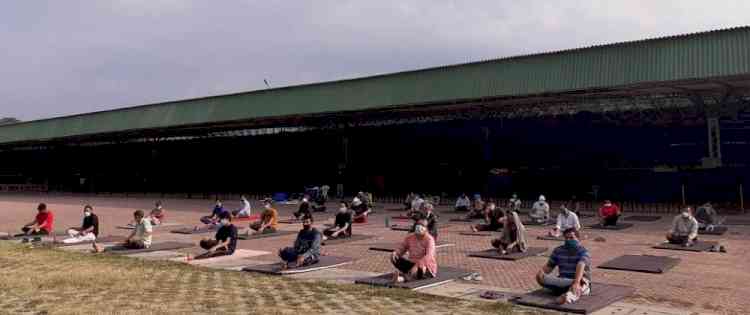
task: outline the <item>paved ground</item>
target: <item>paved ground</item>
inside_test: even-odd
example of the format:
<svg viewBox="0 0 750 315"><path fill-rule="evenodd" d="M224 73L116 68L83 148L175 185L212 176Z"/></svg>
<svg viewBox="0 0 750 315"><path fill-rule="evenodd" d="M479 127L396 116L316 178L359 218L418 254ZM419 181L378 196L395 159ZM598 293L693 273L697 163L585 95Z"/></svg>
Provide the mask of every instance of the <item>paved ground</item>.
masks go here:
<svg viewBox="0 0 750 315"><path fill-rule="evenodd" d="M638 310L651 310L651 314L711 314L750 314L750 302L745 298L750 294L750 290L745 284L750 282L750 275L747 271L750 245L750 226L731 226L730 232L720 237L703 235L704 239L717 240L726 245L730 253L700 253L653 250L652 245L661 242L671 219L666 216L659 221L643 223L637 222L635 227L622 231L608 231L586 230L588 238L582 242L592 253L594 266L623 254L645 254L678 257L683 260L678 266L665 274L659 275L594 269L595 281L634 286L638 289L636 295L606 310L602 314L633 314ZM20 225L32 219L37 202L46 202L57 216L57 230L80 224L80 214L83 203L92 203L99 215L103 234L126 235L127 231L114 229L115 225L127 223L134 209L150 209L155 198L143 198L30 195L2 195L0 199L0 232L17 230ZM455 266L480 272L484 279L481 283L460 282L452 286L489 287L514 292L525 292L536 288L532 276L546 262L546 257L535 257L515 262L497 261L466 257L466 251L489 248L489 237L461 236L457 232L469 230L468 223L447 224L447 219L454 214L442 214L442 224L440 228L440 239L457 245L439 251L438 262L444 266ZM352 273L380 273L390 271L387 253L368 251L370 243L398 241L405 234L384 228L384 217L395 213L381 210L396 205L378 205L379 212L365 225L355 225L355 233L375 235L373 239L333 246L324 247L326 254L353 257L358 260L342 269ZM166 199L164 203L168 213L168 221L194 226L199 216L209 213L213 205L211 200ZM263 261L274 261L277 248L291 244L294 235L259 240L241 241L239 248L270 252L252 259ZM199 240L202 235L181 235L168 233L169 228L160 228L154 240ZM557 242L536 240L545 230L540 227L528 227L531 246L555 247ZM290 215L295 206L276 205L283 217ZM457 290L462 293L441 293L447 295L471 297L473 290ZM228 201L224 204L230 208L239 206L237 201ZM281 229L298 230L298 225L283 225ZM324 224L324 214L316 217L316 224ZM598 236L605 238L606 242L593 241ZM183 255L175 252L174 257ZM259 207L256 201L254 210Z"/></svg>

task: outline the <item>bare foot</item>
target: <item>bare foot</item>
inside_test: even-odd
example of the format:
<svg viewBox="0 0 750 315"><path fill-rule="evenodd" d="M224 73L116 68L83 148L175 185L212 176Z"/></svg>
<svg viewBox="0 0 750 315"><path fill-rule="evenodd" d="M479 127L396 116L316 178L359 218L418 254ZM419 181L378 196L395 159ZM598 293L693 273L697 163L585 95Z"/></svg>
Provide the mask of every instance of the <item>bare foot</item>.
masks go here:
<svg viewBox="0 0 750 315"><path fill-rule="evenodd" d="M478 230L475 226L471 226L473 227L471 228L473 232L478 232Z"/></svg>
<svg viewBox="0 0 750 315"><path fill-rule="evenodd" d="M562 305L566 304L566 294L565 294L560 295L558 298L556 298L555 302L560 305Z"/></svg>

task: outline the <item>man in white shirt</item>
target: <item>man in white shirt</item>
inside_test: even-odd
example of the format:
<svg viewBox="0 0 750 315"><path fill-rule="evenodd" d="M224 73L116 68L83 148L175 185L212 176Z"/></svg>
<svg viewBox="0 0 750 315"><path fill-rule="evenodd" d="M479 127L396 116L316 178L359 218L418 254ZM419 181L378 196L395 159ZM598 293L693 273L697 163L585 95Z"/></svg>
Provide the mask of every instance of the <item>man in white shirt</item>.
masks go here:
<svg viewBox="0 0 750 315"><path fill-rule="evenodd" d="M509 203L508 207L512 210L518 212L520 209L521 205L521 201L517 196L517 194L513 194L511 199L509 199Z"/></svg>
<svg viewBox="0 0 750 315"><path fill-rule="evenodd" d="M242 195L241 198L241 208L232 212L235 217L248 217L251 215L251 211L252 209L250 204L246 197L247 196Z"/></svg>
<svg viewBox="0 0 750 315"><path fill-rule="evenodd" d="M457 198L455 205L455 211L458 212L467 212L471 206L471 202L469 198L464 194L460 194L462 195Z"/></svg>
<svg viewBox="0 0 750 315"><path fill-rule="evenodd" d="M549 204L547 203L544 195L540 195L540 196L537 202L535 202L529 214L532 221L536 223L545 223L549 220L550 212Z"/></svg>
<svg viewBox="0 0 750 315"><path fill-rule="evenodd" d="M562 204L560 214L558 215L556 224L553 229L549 232L549 236L556 237L561 237L561 231L565 231L569 229L575 229L576 235L580 235L581 225L578 216L565 205Z"/></svg>

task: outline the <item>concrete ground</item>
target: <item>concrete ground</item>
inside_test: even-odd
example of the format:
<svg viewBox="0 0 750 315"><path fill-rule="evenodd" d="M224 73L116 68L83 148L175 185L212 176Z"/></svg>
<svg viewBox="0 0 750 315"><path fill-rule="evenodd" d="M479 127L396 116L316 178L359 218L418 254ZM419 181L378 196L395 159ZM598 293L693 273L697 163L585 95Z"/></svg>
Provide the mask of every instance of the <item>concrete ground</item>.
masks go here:
<svg viewBox="0 0 750 315"><path fill-rule="evenodd" d="M677 257L683 259L678 266L664 274L650 274L607 270L594 268L594 281L637 287L636 294L597 313L604 314L750 314L750 302L745 299L750 293L750 274L746 270L750 256L750 226L731 226L729 232L722 236L700 236L704 239L719 241L728 248L728 253L699 253L653 249L651 246L661 242L672 218L665 216L657 222L635 222L635 227L621 231L584 230L587 239L582 242L591 251L594 266L624 254L641 254ZM490 237L462 236L457 233L469 230L469 223L449 223L448 218L456 216L443 206L436 210L441 214L440 239L457 245L438 250L439 265L459 267L479 272L484 277L481 282L460 281L424 290L427 293L473 299L486 289L522 293L538 288L533 280L534 275L547 260L543 255L512 262L467 257L465 252L489 248ZM127 235L129 231L114 228L130 221L135 209L149 210L158 197L88 196L39 194L41 195L0 195L0 232L16 233L22 224L32 220L37 202L45 202L56 215L55 229L61 231L70 226L80 225L82 205L92 204L100 218L101 235ZM362 275L387 272L391 270L387 252L368 251L369 243L398 242L405 234L385 228L384 218L398 213L383 210L399 206L376 204L376 213L367 225L355 225L355 233L373 235L372 239L324 247L325 254L353 257L355 262L333 271L294 276L303 279L311 278L347 282ZM239 242L239 249L253 250L247 256L218 263L222 268L235 269L239 266L276 260L275 251L293 242L294 235ZM199 224L198 218L209 213L213 206L213 200L195 199L163 199L169 222L190 226ZM186 235L168 233L171 227L157 228L154 238L155 242L167 240L197 241L212 234ZM553 247L560 244L535 239L546 231L544 227L528 226L528 238L531 246ZM190 250L178 251L143 256L148 259L180 259ZM282 218L289 217L297 206L276 204ZM330 221L333 214L316 214L316 226ZM233 209L239 206L238 200L225 201L225 207ZM281 225L283 230L299 230L299 225ZM253 201L254 213L260 210L260 202ZM604 242L594 241L599 237L605 238ZM334 203L328 203L329 208L335 208ZM592 219L584 219L585 224Z"/></svg>

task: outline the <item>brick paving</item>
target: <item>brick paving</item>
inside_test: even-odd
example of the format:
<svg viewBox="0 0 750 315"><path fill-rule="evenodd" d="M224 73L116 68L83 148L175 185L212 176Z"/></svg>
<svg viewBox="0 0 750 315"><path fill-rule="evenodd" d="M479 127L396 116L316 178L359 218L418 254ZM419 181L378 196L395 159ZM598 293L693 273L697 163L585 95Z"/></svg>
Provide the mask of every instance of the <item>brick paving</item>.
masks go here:
<svg viewBox="0 0 750 315"><path fill-rule="evenodd" d="M624 302L635 304L672 307L688 311L724 314L750 314L750 302L745 297L750 295L750 290L746 284L750 282L750 274L747 270L750 256L750 226L731 226L729 232L723 236L700 236L707 240L716 240L727 246L729 253L700 253L658 250L650 247L662 241L672 216L663 216L661 220L654 222L634 222L635 227L621 231L584 230L588 238L582 242L592 253L594 266L621 255L630 254L645 254L678 257L683 260L677 267L662 275L594 269L594 281L635 286L638 293ZM127 235L128 231L114 229L115 225L127 223L136 208L149 210L156 198L95 197L46 195L1 195L0 200L0 232L16 232L20 225L33 219L37 202L46 202L57 216L56 230L62 230L66 227L80 224L82 204L91 203L100 216L101 234ZM462 267L480 272L484 278L481 285L505 288L515 291L526 291L537 289L532 277L546 261L546 257L534 257L516 261L500 261L466 257L466 252L489 248L490 237L462 236L457 232L469 230L469 223L446 222L451 215L443 213L440 228L440 239L457 245L438 250L438 261L440 265ZM369 251L367 244L398 241L406 234L384 228L384 218L397 213L381 210L371 218L368 225L355 225L355 233L377 235L372 239L324 247L325 254L358 258L353 264L347 265L345 269L372 272L387 272L391 270L388 260L388 253ZM212 200L180 199L165 199L164 203L168 213L168 221L196 225L199 217L209 213L213 205ZM260 260L274 261L276 249L292 244L294 235L256 240L240 241L239 248L266 251L272 254L256 257ZM528 228L530 246L552 247L559 245L553 241L536 240L536 236L544 234L546 228L533 226ZM156 231L155 240L198 240L209 235L181 235L168 233L169 227ZM297 206L289 205L276 205L282 217L289 216ZM228 200L224 204L231 209L238 206L238 201ZM281 229L298 230L299 225L282 225ZM326 223L318 214L315 225ZM396 207L395 205L378 205L377 209ZM254 201L253 210L260 211L259 203ZM604 237L606 242L593 241L597 237Z"/></svg>

